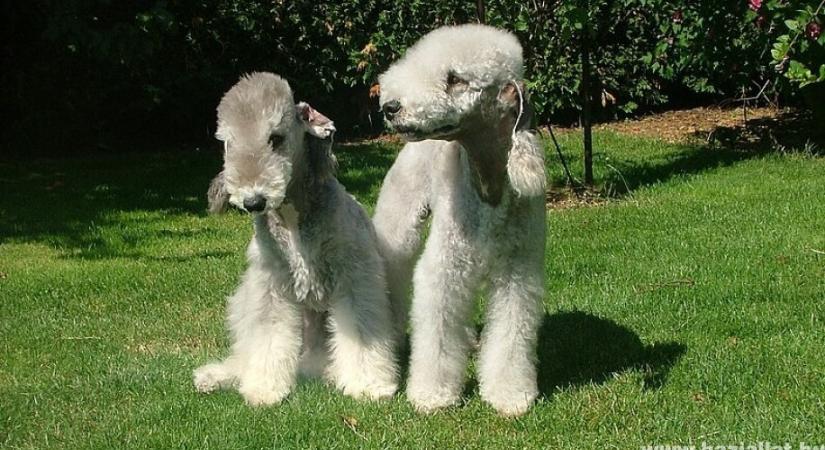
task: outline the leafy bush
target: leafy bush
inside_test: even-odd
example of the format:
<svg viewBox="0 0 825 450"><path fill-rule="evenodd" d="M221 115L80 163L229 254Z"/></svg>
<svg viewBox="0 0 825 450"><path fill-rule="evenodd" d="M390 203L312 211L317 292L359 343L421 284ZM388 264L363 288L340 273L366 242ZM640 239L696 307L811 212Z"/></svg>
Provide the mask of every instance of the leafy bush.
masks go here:
<svg viewBox="0 0 825 450"><path fill-rule="evenodd" d="M118 136L133 138L148 136L152 140L209 138L219 95L245 71L270 70L285 75L300 98L310 101L333 117L343 131L362 133L376 130L381 123L367 94L377 75L427 31L442 25L477 21L475 2L452 0L429 2L419 0L360 0L304 2L241 2L237 0L116 2L109 0L40 0L36 2L7 2L4 7L7 42L3 55L2 91L5 117L13 117L2 139L49 151L68 142L84 145ZM585 38L592 49L596 103L603 104L602 115L610 117L661 104L677 97L704 95L733 96L753 79L765 78L764 60L759 57L769 41L745 16L749 8L745 0L697 2L685 0L591 0L588 9L578 0L536 0L528 2L486 1L487 23L516 32L525 48L528 81L539 120L574 121L580 108L580 50ZM53 125L48 134L40 131L44 121Z"/></svg>
<svg viewBox="0 0 825 450"><path fill-rule="evenodd" d="M486 4L488 24L515 31L524 46L529 84L539 117L543 120L575 117L580 109L581 47L584 39L589 40L596 81L596 104L601 103L610 115L631 113L640 107L651 107L668 101L674 93L698 95L733 96L753 79L761 78L764 63L759 57L765 43L754 39L755 29L742 19L748 10L747 4L729 1L696 2L685 0L592 0L586 9L578 0L548 0L529 2L489 0ZM364 68L360 82L368 83L411 43L427 30L442 23L452 23L456 17L472 17L475 11L472 2L440 1L438 9L415 0L402 0L385 12L369 39L370 58L356 59L359 65L349 66L350 71Z"/></svg>
<svg viewBox="0 0 825 450"><path fill-rule="evenodd" d="M803 87L814 82L825 81L825 36L822 32L822 23L825 12L823 8L825 1L821 1L817 7L809 1L796 0L786 1L771 0L763 4L762 0L750 0L748 18L765 31L765 35L773 41L771 55L777 71L783 73L788 80L795 84Z"/></svg>

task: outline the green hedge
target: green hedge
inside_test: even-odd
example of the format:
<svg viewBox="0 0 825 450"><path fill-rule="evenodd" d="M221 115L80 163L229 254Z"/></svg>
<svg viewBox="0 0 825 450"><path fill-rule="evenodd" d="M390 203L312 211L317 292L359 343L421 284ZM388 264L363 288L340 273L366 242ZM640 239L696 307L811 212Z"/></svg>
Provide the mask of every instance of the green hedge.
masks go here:
<svg viewBox="0 0 825 450"><path fill-rule="evenodd" d="M2 92L11 121L3 139L46 149L51 142L104 141L111 136L207 138L220 94L246 70L271 70L286 76L299 96L314 103L331 115L346 133L370 133L367 90L381 72L419 37L437 26L477 21L475 1L372 0L243 2L235 0L198 1L186 0L119 2L112 0L5 2L8 49L3 56ZM591 38L597 82L597 102L604 101L603 117L617 116L661 104L680 94L730 96L759 76L765 63L760 58L765 41L752 38L753 26L745 20L747 2L698 2L683 0L592 0L587 10L579 0L531 0L523 2L486 1L488 23L516 32L525 48L529 84L540 121L576 119L581 102L579 49L583 35ZM39 132L44 119L54 127L49 134Z"/></svg>

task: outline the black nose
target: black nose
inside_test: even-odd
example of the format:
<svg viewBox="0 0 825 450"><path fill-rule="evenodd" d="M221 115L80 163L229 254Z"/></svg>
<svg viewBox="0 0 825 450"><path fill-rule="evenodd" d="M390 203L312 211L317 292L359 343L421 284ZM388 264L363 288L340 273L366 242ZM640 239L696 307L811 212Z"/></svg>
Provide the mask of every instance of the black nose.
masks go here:
<svg viewBox="0 0 825 450"><path fill-rule="evenodd" d="M258 194L254 196L244 199L243 204L244 208L249 212L258 212L263 211L266 205L266 199L262 195Z"/></svg>
<svg viewBox="0 0 825 450"><path fill-rule="evenodd" d="M401 103L397 100L392 100L387 102L382 105L382 109L384 113L388 119L392 119L394 115L398 113L401 109Z"/></svg>

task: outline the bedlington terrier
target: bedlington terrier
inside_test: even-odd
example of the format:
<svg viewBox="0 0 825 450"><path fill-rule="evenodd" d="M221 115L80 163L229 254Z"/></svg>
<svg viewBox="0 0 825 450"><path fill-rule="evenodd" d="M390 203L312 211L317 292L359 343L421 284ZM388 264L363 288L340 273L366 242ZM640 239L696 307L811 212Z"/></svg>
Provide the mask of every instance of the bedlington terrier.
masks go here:
<svg viewBox="0 0 825 450"><path fill-rule="evenodd" d="M331 152L333 124L306 104L295 105L289 84L272 73L253 73L244 77L224 95L219 105L217 137L225 143L224 170L213 182L209 192L212 211L223 209L225 201L251 214L255 232L247 251L248 267L238 288L228 300L228 322L232 343L231 355L221 362L204 365L194 371L194 383L198 391L209 392L222 387L236 387L250 405L278 404L293 388L299 369L322 374L349 396L375 399L391 396L397 389L398 372L394 354L395 336L382 259L378 252L375 233L367 214L334 177L335 160Z"/></svg>
<svg viewBox="0 0 825 450"><path fill-rule="evenodd" d="M545 231L545 177L543 153L529 127L528 108L523 86L522 47L512 34L479 24L440 28L423 37L380 77L382 109L393 127L407 142L384 180L373 219L387 267L391 299L398 321L406 320L405 303L410 281L414 284L411 311L411 357L407 396L418 410L428 412L457 402L462 392L469 352L477 337L471 322L475 297L481 288L487 288L485 325L482 332L477 367L481 397L504 416L524 414L537 396L536 348L538 327L543 315ZM431 214L431 223L422 254L422 231Z"/></svg>

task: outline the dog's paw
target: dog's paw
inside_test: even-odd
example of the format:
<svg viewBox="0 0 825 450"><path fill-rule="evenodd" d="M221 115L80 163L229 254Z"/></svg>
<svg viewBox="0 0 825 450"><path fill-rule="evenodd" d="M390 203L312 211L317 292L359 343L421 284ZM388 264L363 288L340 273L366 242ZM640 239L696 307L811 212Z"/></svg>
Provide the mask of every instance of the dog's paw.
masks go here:
<svg viewBox="0 0 825 450"><path fill-rule="evenodd" d="M428 390L412 388L408 387L407 392L407 396L410 402L416 410L421 413L431 414L440 409L457 404L460 399L460 395L452 390L446 389L428 389Z"/></svg>
<svg viewBox="0 0 825 450"><path fill-rule="evenodd" d="M538 394L536 389L524 390L526 391L486 392L482 391L481 395L482 399L493 407L499 415L506 417L515 417L520 416L527 412L535 400Z"/></svg>
<svg viewBox="0 0 825 450"><path fill-rule="evenodd" d="M397 383L393 382L373 382L368 384L356 383L352 383L347 385L339 386L345 395L347 395L357 399L380 400L393 396L397 390Z"/></svg>
<svg viewBox="0 0 825 450"><path fill-rule="evenodd" d="M203 393L210 393L219 389L231 381L232 377L223 364L217 363L213 363L202 366L193 371L193 382L197 391Z"/></svg>
<svg viewBox="0 0 825 450"><path fill-rule="evenodd" d="M289 393L289 388L277 388L270 385L246 385L242 384L239 388L239 392L243 397L249 406L267 406L279 404Z"/></svg>

